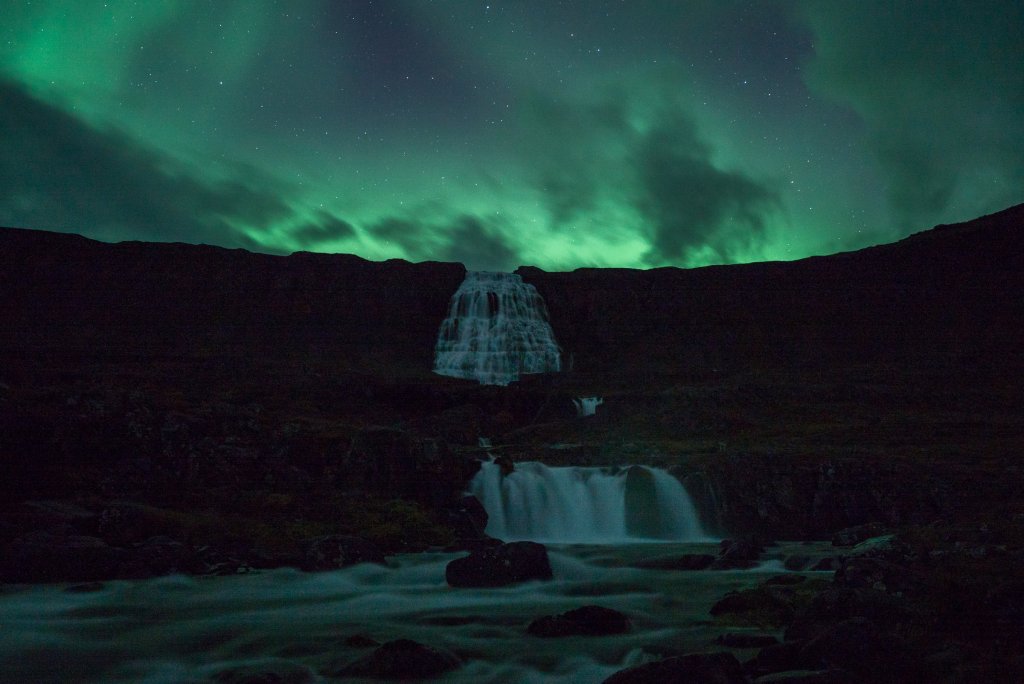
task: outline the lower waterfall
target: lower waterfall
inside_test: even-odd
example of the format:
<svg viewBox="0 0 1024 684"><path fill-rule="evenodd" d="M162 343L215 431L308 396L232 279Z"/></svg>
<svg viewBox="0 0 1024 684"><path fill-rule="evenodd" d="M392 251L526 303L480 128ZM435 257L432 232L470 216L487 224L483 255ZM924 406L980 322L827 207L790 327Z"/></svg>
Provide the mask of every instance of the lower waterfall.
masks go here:
<svg viewBox="0 0 1024 684"><path fill-rule="evenodd" d="M617 468L575 467L550 467L538 462L517 462L512 473L503 476L500 466L492 462L483 464L481 470L470 484L470 490L480 501L488 514L487 534L505 541L528 540L552 543L613 543L648 540L697 542L710 540L701 527L694 504L680 482L664 470L640 466Z"/></svg>

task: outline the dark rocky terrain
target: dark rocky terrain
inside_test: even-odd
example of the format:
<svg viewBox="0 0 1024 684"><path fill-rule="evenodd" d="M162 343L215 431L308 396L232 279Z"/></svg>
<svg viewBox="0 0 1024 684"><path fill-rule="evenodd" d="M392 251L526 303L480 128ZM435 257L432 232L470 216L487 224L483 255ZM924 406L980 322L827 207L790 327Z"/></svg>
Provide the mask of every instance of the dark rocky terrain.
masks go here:
<svg viewBox="0 0 1024 684"><path fill-rule="evenodd" d="M286 258L182 244L100 243L76 236L15 229L0 229L0 536L2 581L89 581L178 571L221 574L285 564L320 569L428 547L480 545L481 519L461 493L477 467L479 436L489 436L502 456L570 464L646 462L671 469L697 498L707 522L721 533L770 539L827 539L851 525L898 533L899 543L862 560L837 559L836 587L821 588L820 605L789 597L784 619L799 645L780 655L787 669L839 665L824 656L862 637L879 641L909 680L943 669L967 675L1020 672L1024 608L1020 586L1024 517L1020 457L1024 443L1024 254L1024 205L963 224L937 227L894 244L797 262L647 271L582 269L571 273L518 272L544 295L568 370L497 388L430 373L436 330L465 271L457 264L372 263L353 256L298 253ZM594 417L577 419L571 399L599 395L605 400ZM971 612L974 630L948 627L951 605ZM832 651L813 640L843 623ZM837 609L828 602L836 591L861 592ZM884 629L845 622L860 618L885 623ZM883 610L871 590L897 601ZM742 677L771 673L763 662ZM906 664L934 660L932 671Z"/></svg>

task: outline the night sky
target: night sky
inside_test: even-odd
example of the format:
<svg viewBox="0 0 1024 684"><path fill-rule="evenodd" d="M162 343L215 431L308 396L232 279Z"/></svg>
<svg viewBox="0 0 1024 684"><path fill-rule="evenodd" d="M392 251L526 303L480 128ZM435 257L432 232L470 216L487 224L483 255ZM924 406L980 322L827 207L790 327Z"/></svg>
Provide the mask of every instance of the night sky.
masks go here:
<svg viewBox="0 0 1024 684"><path fill-rule="evenodd" d="M684 266L803 257L887 242L942 222L965 220L1024 201L1024 4L1018 0L569 1L231 0L0 0L0 225L74 232L109 241L130 239L206 243L276 253L304 250L357 253L367 258L460 261L475 269L511 270L522 263L561 271L582 266Z"/></svg>

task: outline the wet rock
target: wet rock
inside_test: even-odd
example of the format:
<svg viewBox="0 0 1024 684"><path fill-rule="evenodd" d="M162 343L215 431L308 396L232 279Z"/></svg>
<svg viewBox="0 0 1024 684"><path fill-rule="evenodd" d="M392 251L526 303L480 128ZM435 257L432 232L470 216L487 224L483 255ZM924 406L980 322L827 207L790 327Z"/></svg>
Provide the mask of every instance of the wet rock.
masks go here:
<svg viewBox="0 0 1024 684"><path fill-rule="evenodd" d="M227 576L247 573L253 570L247 560L248 548L203 546L196 549L189 570L190 574L212 576Z"/></svg>
<svg viewBox="0 0 1024 684"><path fill-rule="evenodd" d="M792 619L794 611L790 604L765 587L759 587L753 589L731 592L714 604L710 610L711 615L718 617L728 617L730 621L748 624L773 625L780 626L786 624Z"/></svg>
<svg viewBox="0 0 1024 684"><path fill-rule="evenodd" d="M367 648L380 646L381 643L363 634L355 634L345 639L345 645L356 648Z"/></svg>
<svg viewBox="0 0 1024 684"><path fill-rule="evenodd" d="M498 539L484 535L478 538L472 538L468 539L464 538L457 539L444 550L449 552L467 551L471 553L499 546L505 543Z"/></svg>
<svg viewBox="0 0 1024 684"><path fill-rule="evenodd" d="M793 571L801 571L807 568L811 561L811 560L808 556L800 555L795 555L789 556L784 560L784 566L786 570Z"/></svg>
<svg viewBox="0 0 1024 684"><path fill-rule="evenodd" d="M342 535L330 535L312 539L306 542L302 569L308 571L323 571L341 568L360 563L372 563L385 564L385 558L382 552L375 544L359 537Z"/></svg>
<svg viewBox="0 0 1024 684"><path fill-rule="evenodd" d="M485 531L489 516L480 502L475 496L468 495L463 497L457 503L443 509L444 520L453 530L458 539L476 539L484 536Z"/></svg>
<svg viewBox="0 0 1024 684"><path fill-rule="evenodd" d="M316 674L306 666L300 664L288 662L275 662L239 666L217 672L212 679L220 684L309 684L317 680Z"/></svg>
<svg viewBox="0 0 1024 684"><path fill-rule="evenodd" d="M378 679L426 679L439 676L460 666L461 662L454 654L406 639L400 639L384 643L370 654L342 667L329 670L326 674L333 677L362 677Z"/></svg>
<svg viewBox="0 0 1024 684"><path fill-rule="evenodd" d="M886 531L886 527L880 523L875 522L846 528L835 533L832 538L832 542L833 546L842 547L853 546L873 537L883 535Z"/></svg>
<svg viewBox="0 0 1024 684"><path fill-rule="evenodd" d="M753 680L754 684L859 684L862 680L858 678L848 671L835 669L817 671L805 670L793 670L764 675Z"/></svg>
<svg viewBox="0 0 1024 684"><path fill-rule="evenodd" d="M727 633L719 636L716 640L717 643L730 648L740 648L744 649L753 648L762 648L780 643L775 636L770 635L749 633Z"/></svg>
<svg viewBox="0 0 1024 684"><path fill-rule="evenodd" d="M673 657L619 671L603 681L605 684L744 684L748 681L738 660L731 653L720 652L705 654L695 654Z"/></svg>
<svg viewBox="0 0 1024 684"><path fill-rule="evenodd" d="M799 668L799 654L806 641L789 641L766 646L752 659L745 664L745 670L754 677L771 673L793 670Z"/></svg>
<svg viewBox="0 0 1024 684"><path fill-rule="evenodd" d="M890 592L900 592L905 591L919 582L918 578L910 569L882 559L869 556L857 556L845 559L835 573L835 583L840 586L855 588L868 587Z"/></svg>
<svg viewBox="0 0 1024 684"><path fill-rule="evenodd" d="M532 621L526 630L529 634L540 637L557 637L578 635L591 636L598 636L620 634L630 630L630 622L627 616L619 611L595 605L589 605L555 616L545 616Z"/></svg>
<svg viewBox="0 0 1024 684"><path fill-rule="evenodd" d="M811 567L809 571L818 572L828 572L837 570L840 566L841 558L833 557L828 557L820 560Z"/></svg>
<svg viewBox="0 0 1024 684"><path fill-rule="evenodd" d="M715 560L715 556L708 554L684 554L676 556L668 556L644 559L634 564L634 567L645 569L694 571L708 569Z"/></svg>
<svg viewBox="0 0 1024 684"><path fill-rule="evenodd" d="M870 588L854 589L839 587L831 587L815 595L808 605L798 611L786 629L784 639L787 641L812 638L840 622L857 617L867 618L883 623L892 623L900 621L906 614L906 606L901 598Z"/></svg>
<svg viewBox="0 0 1024 684"><path fill-rule="evenodd" d="M799 660L804 666L812 669L821 668L841 668L862 676L870 676L873 681L903 681L902 674L908 665L906 646L896 637L883 631L873 622L865 618L857 617L837 624L809 640L800 651Z"/></svg>
<svg viewBox="0 0 1024 684"><path fill-rule="evenodd" d="M514 472L515 468L514 461L507 455L500 455L494 459L494 463L499 466L502 475L505 476L509 475Z"/></svg>
<svg viewBox="0 0 1024 684"><path fill-rule="evenodd" d="M711 569L719 570L736 569L746 569L754 566L763 550L763 546L756 539L750 539L725 540L721 541L719 555L712 564Z"/></svg>
<svg viewBox="0 0 1024 684"><path fill-rule="evenodd" d="M784 574L782 575L776 575L769 578L764 582L765 585L774 586L791 586L804 583L806 579L805 575L796 574Z"/></svg>
<svg viewBox="0 0 1024 684"><path fill-rule="evenodd" d="M56 535L46 532L33 532L6 544L0 564L0 576L6 582L80 582L106 579L115 576L118 566L125 560L126 552L122 549L109 546L99 538L79 535Z"/></svg>
<svg viewBox="0 0 1024 684"><path fill-rule="evenodd" d="M553 576L546 548L542 545L534 542L514 542L473 552L468 556L451 561L446 568L446 580L452 587L492 587L533 580L547 580Z"/></svg>

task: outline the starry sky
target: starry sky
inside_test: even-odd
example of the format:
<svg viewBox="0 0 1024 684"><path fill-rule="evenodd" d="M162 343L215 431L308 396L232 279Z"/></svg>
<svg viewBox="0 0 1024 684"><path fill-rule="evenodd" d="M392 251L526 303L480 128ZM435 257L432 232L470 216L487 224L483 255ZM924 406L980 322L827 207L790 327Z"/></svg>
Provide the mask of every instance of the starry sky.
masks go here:
<svg viewBox="0 0 1024 684"><path fill-rule="evenodd" d="M522 0L518 2L443 0L0 0L0 225L72 232L107 241L142 240L206 243L272 253L302 250L355 253L370 259L461 261L472 269L509 270L525 263L556 271L586 266L688 267L825 254L890 241L939 223L965 220L1024 201L1024 4L1017 0Z"/></svg>

